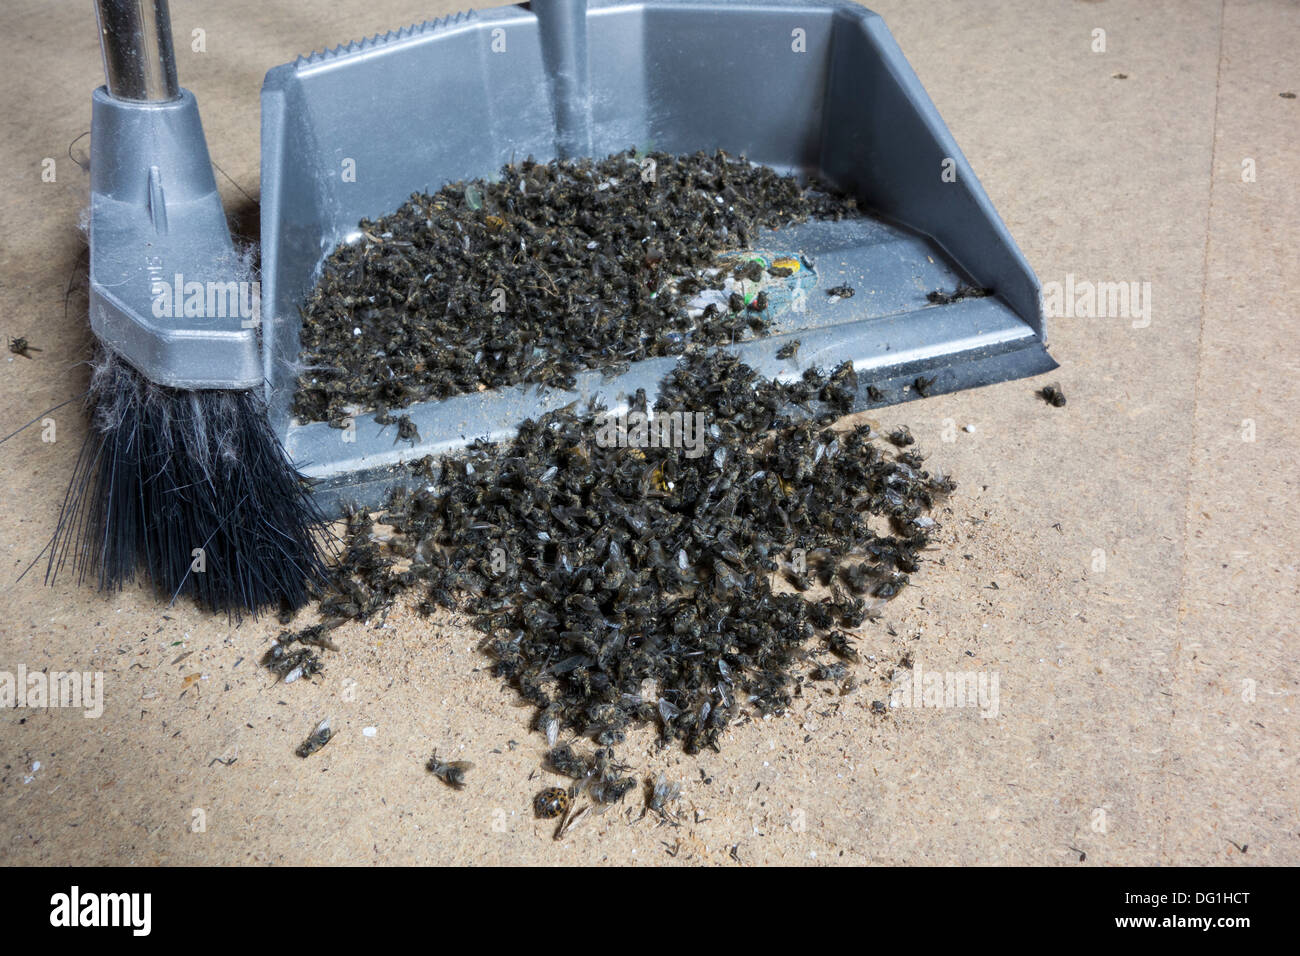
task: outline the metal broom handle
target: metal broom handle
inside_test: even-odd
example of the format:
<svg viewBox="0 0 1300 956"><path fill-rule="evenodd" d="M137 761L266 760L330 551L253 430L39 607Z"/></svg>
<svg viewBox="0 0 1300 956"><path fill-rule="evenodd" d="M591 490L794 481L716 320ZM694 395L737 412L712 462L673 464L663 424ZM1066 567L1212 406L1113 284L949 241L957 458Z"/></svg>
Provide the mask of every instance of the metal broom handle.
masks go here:
<svg viewBox="0 0 1300 956"><path fill-rule="evenodd" d="M107 90L113 98L141 102L175 101L180 95L167 0L95 0Z"/></svg>

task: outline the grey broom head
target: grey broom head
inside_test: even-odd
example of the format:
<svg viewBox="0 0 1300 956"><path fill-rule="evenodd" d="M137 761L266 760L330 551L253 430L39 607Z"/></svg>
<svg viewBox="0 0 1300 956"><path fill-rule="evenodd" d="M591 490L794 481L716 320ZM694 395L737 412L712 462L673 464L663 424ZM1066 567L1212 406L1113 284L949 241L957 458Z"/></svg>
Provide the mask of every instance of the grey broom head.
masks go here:
<svg viewBox="0 0 1300 956"><path fill-rule="evenodd" d="M299 608L327 581L323 552L330 546L326 521L312 500L308 486L287 458L269 424L260 392L225 390L188 391L154 385L112 352L102 349L95 362L89 394L91 429L77 462L53 540L45 580L52 581L67 565L80 581L94 580L102 590L118 590L141 569L161 593L173 599L187 594L211 610L237 614L274 606Z"/></svg>

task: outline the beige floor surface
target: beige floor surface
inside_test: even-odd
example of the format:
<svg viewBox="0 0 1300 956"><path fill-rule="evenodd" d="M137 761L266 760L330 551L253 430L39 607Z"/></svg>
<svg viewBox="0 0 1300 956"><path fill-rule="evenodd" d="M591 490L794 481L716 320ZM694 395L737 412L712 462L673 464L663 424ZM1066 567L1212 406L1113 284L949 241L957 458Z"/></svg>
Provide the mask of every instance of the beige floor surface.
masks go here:
<svg viewBox="0 0 1300 956"><path fill-rule="evenodd" d="M396 610L382 627L347 626L320 682L278 686L254 663L278 628L272 620L232 626L185 606L162 607L140 589L104 598L65 581L47 589L34 574L13 583L48 537L84 428L75 404L54 412L56 442L34 427L0 445L0 670L102 670L107 704L99 720L61 709L0 710L0 861L7 863L825 863L1059 864L1295 864L1299 863L1297 665L1297 247L1300 243L1300 106L1296 51L1300 6L1279 0L1115 0L1073 3L881 0L882 13L1042 281L1149 282L1151 320L1055 317L1049 330L1068 406L1048 408L1025 380L887 409L881 420L909 424L934 463L959 479L941 552L861 642L878 659L858 693L837 699L809 691L787 717L736 726L720 754L655 753L647 736L623 749L638 771L685 780L681 826L657 826L627 808L590 820L560 843L528 811L543 743L475 651L472 631ZM0 358L0 435L84 388L85 298L63 300L84 244L77 228L88 186L68 147L88 126L90 90L102 80L88 3L8 0L0 14L6 45L0 113L0 334L26 337L43 352ZM297 54L452 10L444 0L173 2L182 81L197 93L229 208L247 213L258 184L258 90L264 70ZM928 671L974 671L999 681L997 717L966 709L894 709L886 719L870 713L893 663L908 652ZM477 763L463 794L444 788L422 768L433 747ZM292 748L327 713L338 739L306 762ZM56 182L41 181L44 158L55 160ZM1094 30L1106 30L1106 52L1093 52ZM206 54L184 41L203 28Z"/></svg>

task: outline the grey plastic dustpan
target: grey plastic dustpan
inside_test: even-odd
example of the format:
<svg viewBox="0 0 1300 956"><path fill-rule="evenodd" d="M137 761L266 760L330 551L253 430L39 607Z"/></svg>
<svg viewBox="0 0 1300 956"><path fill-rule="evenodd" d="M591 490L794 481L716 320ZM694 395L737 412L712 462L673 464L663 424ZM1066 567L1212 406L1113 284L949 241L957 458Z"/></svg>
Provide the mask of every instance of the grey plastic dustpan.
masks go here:
<svg viewBox="0 0 1300 956"><path fill-rule="evenodd" d="M834 304L821 290L807 297L806 309L778 315L773 335L731 347L765 376L798 376L805 367L853 360L861 384L860 407L917 398L916 378L930 379L928 395L1049 371L1039 283L880 17L854 4L795 0L536 0L531 4L463 13L309 56L269 71L262 92L262 335L246 318L144 319L107 284L122 281L124 249L139 238L127 227L99 261L92 236L92 313L98 333L150 378L181 387L249 387L265 378L273 425L297 466L318 480L320 496L376 503L408 461L457 449L475 438L501 439L522 420L572 402L576 394L520 386L408 407L421 439L412 446L363 413L352 432L291 419L301 306L330 250L355 237L358 223L393 211L417 191L434 191L449 181L491 175L512 159L607 155L636 145L674 154L721 149L785 171L812 173L858 196L879 217L839 222L813 222L761 237L759 245L805 257L822 288L847 283L857 295ZM136 232L151 233L157 274L208 272L228 279L231 255L192 97L179 89L171 101L130 104L102 89L96 96L94 136L119 136ZM595 372L579 375L577 395L600 396L615 409L640 387L649 394L675 360L654 358L612 379ZM964 284L993 290L993 295L935 303L926 296ZM795 362L775 358L793 337L802 343ZM157 235L160 211L168 238ZM870 401L868 384L884 396Z"/></svg>

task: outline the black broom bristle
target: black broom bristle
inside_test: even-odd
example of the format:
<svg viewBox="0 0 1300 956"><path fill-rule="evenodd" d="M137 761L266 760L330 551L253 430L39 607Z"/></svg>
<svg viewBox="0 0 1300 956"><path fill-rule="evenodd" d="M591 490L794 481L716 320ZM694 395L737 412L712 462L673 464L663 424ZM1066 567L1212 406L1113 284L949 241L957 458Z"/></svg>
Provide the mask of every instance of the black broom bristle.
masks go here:
<svg viewBox="0 0 1300 956"><path fill-rule="evenodd" d="M96 361L90 389L91 429L76 465L53 540L46 577L49 583L69 561L79 581L94 579L102 590L118 590L142 568L158 590L171 599L187 594L214 611L238 612L276 606L300 607L328 580L323 553L329 542L327 522L313 502L305 480L290 463L269 424L260 391L183 390L154 385L112 352L103 351Z"/></svg>

